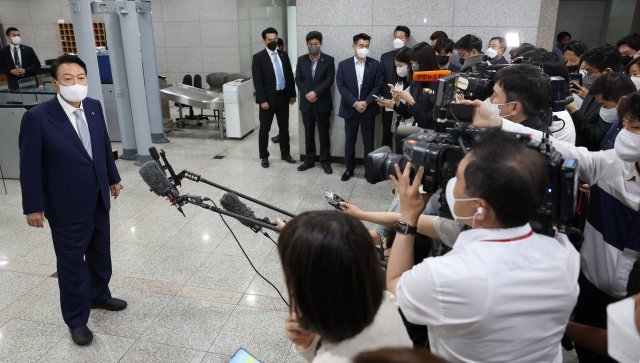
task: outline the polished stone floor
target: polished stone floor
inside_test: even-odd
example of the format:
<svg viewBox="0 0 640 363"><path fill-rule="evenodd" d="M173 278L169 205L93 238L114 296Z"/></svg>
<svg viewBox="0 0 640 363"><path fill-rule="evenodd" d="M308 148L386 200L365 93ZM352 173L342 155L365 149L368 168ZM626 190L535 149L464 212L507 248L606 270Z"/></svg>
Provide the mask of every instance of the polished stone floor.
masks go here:
<svg viewBox="0 0 640 363"><path fill-rule="evenodd" d="M6 180L8 195L0 188L0 362L224 362L241 346L265 362L301 362L282 330L287 310L275 291L254 272L231 234L216 213L193 206L185 206L186 219L166 201L150 192L131 161L117 160L124 188L120 197L112 203L111 218L113 278L111 284L113 295L128 300L129 307L122 312L92 311L88 324L95 334L93 344L82 348L74 345L60 314L57 280L50 276L57 270L48 226L41 230L28 227L22 214L19 181ZM391 186L388 182L370 186L364 179L362 166L357 168L355 177L347 182L339 181L345 167L334 164L334 174L326 176L318 164L314 169L298 172L296 166L281 161L277 145L270 144L271 168L263 169L258 158L257 131L243 140L221 140L217 138L170 138L170 143L156 146L165 150L174 168L191 170L213 182L239 191L293 213L331 208L322 197L325 190L330 190L364 208L384 210L388 206ZM272 241L227 217L228 223L256 268L286 295L276 250ZM208 196L217 201L224 192L201 183L185 181L180 192ZM291 134L292 156L299 159L297 125L292 121ZM248 203L258 216L274 220L278 213ZM278 131L274 121L272 136Z"/></svg>

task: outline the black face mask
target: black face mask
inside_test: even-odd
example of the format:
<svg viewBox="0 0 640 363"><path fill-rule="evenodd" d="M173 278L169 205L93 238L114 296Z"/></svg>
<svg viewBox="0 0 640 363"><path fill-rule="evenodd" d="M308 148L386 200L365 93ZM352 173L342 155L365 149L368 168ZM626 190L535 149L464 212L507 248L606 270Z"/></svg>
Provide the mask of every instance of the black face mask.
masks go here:
<svg viewBox="0 0 640 363"><path fill-rule="evenodd" d="M267 48L272 51L275 51L277 47L277 42L274 41L274 42L267 43Z"/></svg>
<svg viewBox="0 0 640 363"><path fill-rule="evenodd" d="M579 65L574 65L572 66L566 66L567 69L569 73L575 73L579 71Z"/></svg>
<svg viewBox="0 0 640 363"><path fill-rule="evenodd" d="M631 56L623 56L623 65L625 66L633 60L633 57Z"/></svg>
<svg viewBox="0 0 640 363"><path fill-rule="evenodd" d="M449 61L450 57L445 55L446 56L438 55L436 56L437 64L440 66L442 66L446 65Z"/></svg>

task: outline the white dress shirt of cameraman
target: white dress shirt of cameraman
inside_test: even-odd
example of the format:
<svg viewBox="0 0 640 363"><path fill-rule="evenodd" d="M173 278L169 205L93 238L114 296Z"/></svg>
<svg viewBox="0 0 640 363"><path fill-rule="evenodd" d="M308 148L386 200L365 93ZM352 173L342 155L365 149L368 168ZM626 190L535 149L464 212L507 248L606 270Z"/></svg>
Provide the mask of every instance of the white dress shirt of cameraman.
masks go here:
<svg viewBox="0 0 640 363"><path fill-rule="evenodd" d="M640 106L640 92L636 92L621 100L618 107L623 117L623 128L616 138L614 149L592 152L583 147L576 147L551 137L550 144L566 158L578 159L579 177L590 185L590 209L584 231L584 240L581 251L581 270L587 279L600 290L615 298L622 298L626 296L628 279L634 264L640 257L640 114L636 114ZM531 134L534 139L539 140L543 137L543 133L511 122L490 114L491 110L475 101L463 102L475 105L474 127L500 127L506 131Z"/></svg>
<svg viewBox="0 0 640 363"><path fill-rule="evenodd" d="M409 322L427 326L432 352L452 362L562 362L561 339L578 295L579 254L564 235L554 238L534 233L528 222L542 203L546 180L544 160L539 154L511 136L498 130L491 130L458 165L456 176L449 181L446 188L447 202L454 218L473 228L460 233L451 251L444 256L428 258L413 267L413 252L414 236L398 227L387 269L387 288L396 295L401 310ZM396 165L397 179L393 177L401 202L400 225L416 226L425 203L418 191L424 170L421 166L413 181L409 179L409 163L402 173ZM505 175L509 178L498 178L491 175ZM515 194L519 200L511 200Z"/></svg>

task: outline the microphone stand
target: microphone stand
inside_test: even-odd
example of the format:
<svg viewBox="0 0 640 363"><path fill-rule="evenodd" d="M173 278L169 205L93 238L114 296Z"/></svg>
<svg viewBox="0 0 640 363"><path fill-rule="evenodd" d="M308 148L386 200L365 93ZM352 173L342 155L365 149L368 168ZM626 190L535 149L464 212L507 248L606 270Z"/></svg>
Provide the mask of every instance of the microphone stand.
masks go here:
<svg viewBox="0 0 640 363"><path fill-rule="evenodd" d="M260 226L264 228L272 230L277 232L277 227L269 223L264 222L263 220L255 219L237 214L232 212L227 211L214 205L208 204L204 202L208 201L213 202L210 198L188 194L184 194L186 195L181 195L178 199L179 202L183 204L190 204L221 214L234 218L238 220L243 221Z"/></svg>

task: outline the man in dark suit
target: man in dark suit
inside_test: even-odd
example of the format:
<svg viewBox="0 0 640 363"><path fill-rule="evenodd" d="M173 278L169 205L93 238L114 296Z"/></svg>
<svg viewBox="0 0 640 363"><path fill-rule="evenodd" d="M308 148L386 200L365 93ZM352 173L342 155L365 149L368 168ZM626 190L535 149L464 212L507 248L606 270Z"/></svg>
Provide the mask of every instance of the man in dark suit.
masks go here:
<svg viewBox="0 0 640 363"><path fill-rule="evenodd" d="M22 44L19 30L14 27L10 27L5 31L8 41L8 45L0 49L0 73L6 74L9 88L15 90L19 88L19 80L22 78L35 76L41 65L39 60L35 52L32 48Z"/></svg>
<svg viewBox="0 0 640 363"><path fill-rule="evenodd" d="M305 162L297 168L300 172L314 167L316 159L315 132L316 124L318 128L320 146L320 162L326 174L332 174L332 169L330 165L330 138L329 133L331 112L333 107L331 93L331 87L334 83L335 69L334 58L321 52L322 40L322 34L317 31L312 31L307 34L306 39L309 54L302 55L298 59L295 79L301 96L299 103L305 129Z"/></svg>
<svg viewBox="0 0 640 363"><path fill-rule="evenodd" d="M70 55L62 55L51 66L52 83L58 93L55 97L31 109L23 116L19 137L20 159L20 177L24 213L30 226L42 228L45 221L49 220L57 263L57 271L62 315L70 330L73 341L79 345L88 345L94 336L86 326L91 308L100 308L112 311L123 310L127 305L125 301L112 297L108 286L112 272L110 255L109 194L116 199L120 192L120 177L115 164L101 106L97 100L86 98L87 92L86 66L80 58Z"/></svg>
<svg viewBox="0 0 640 363"><path fill-rule="evenodd" d="M289 58L286 52L277 52L277 42L278 34L276 29L270 27L262 31L262 37L267 48L253 55L252 66L252 74L255 90L256 103L259 104L259 119L260 123L259 134L259 150L262 167L269 168L268 155L268 138L274 115L277 119L279 130L279 142L281 154L281 159L289 163L296 163L290 154L289 134L288 130L289 112L289 105L295 103L296 99L295 82Z"/></svg>
<svg viewBox="0 0 640 363"><path fill-rule="evenodd" d="M379 62L368 57L371 36L361 33L353 37L354 56L344 60L339 63L336 75L336 84L341 95L341 100L339 114L345 121L345 132L346 136L345 147L345 160L346 170L340 180L347 181L354 175L355 161L355 145L357 138L358 127L360 127L363 139L365 158L373 149L373 142L375 126L375 116L381 111L375 101L379 93L382 81L382 72Z"/></svg>
<svg viewBox="0 0 640 363"><path fill-rule="evenodd" d="M395 57L400 50L409 49L406 45L408 44L410 37L410 30L407 26L399 25L394 29L394 38L393 42L394 50L382 54L380 61L384 83L380 88L381 96L386 99L391 99L389 87L385 87L386 84L394 84L394 75L396 74ZM392 148L392 141L393 135L391 131L391 127L394 111L385 109L382 112L382 139L381 144L382 146L386 145Z"/></svg>

